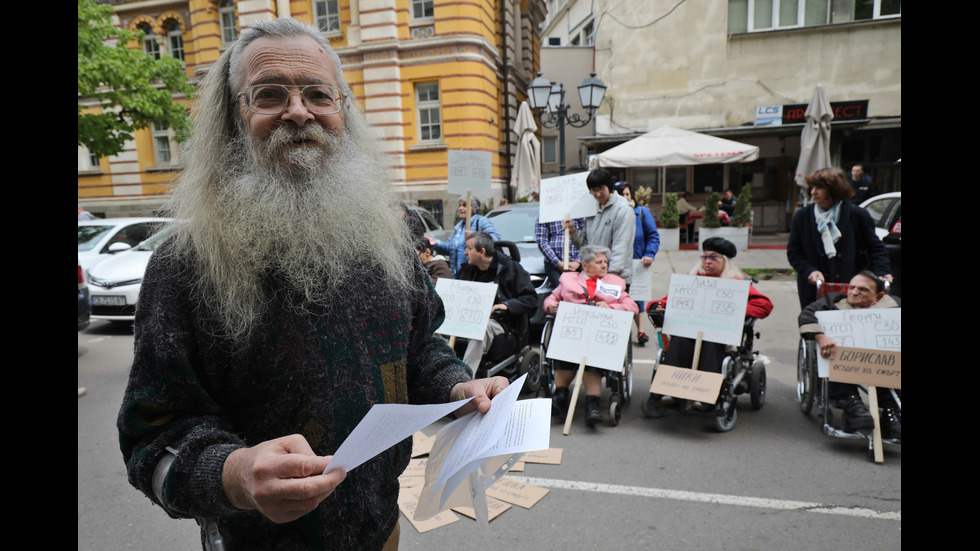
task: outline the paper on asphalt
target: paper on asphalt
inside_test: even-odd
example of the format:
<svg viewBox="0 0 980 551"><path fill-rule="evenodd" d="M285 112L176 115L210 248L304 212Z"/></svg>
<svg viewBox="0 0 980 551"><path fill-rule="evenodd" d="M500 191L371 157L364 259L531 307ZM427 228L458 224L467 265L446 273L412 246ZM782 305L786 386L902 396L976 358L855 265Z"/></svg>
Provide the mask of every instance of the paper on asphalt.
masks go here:
<svg viewBox="0 0 980 551"><path fill-rule="evenodd" d="M495 397L487 414L473 413L456 420L442 428L437 435L426 465L426 482L415 514L417 519L425 519L453 506L474 507L474 499L482 499L485 482L497 475L499 470L516 460L515 454L547 449L550 441L550 399L535 399L516 402L524 381L524 375Z"/></svg>
<svg viewBox="0 0 980 551"><path fill-rule="evenodd" d="M348 472L441 418L457 410L473 398L468 398L451 403L418 405L406 404L375 404L340 446L325 469L325 473L341 468Z"/></svg>

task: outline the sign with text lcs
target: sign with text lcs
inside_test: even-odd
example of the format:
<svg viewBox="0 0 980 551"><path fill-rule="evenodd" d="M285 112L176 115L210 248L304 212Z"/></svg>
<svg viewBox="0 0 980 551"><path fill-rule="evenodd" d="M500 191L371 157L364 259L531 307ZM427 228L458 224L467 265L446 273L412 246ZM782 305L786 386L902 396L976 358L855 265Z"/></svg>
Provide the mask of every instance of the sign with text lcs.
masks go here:
<svg viewBox="0 0 980 551"><path fill-rule="evenodd" d="M488 196L491 192L492 154L487 151L459 150L448 150L448 173L447 192L455 194L466 194L469 190L473 195Z"/></svg>

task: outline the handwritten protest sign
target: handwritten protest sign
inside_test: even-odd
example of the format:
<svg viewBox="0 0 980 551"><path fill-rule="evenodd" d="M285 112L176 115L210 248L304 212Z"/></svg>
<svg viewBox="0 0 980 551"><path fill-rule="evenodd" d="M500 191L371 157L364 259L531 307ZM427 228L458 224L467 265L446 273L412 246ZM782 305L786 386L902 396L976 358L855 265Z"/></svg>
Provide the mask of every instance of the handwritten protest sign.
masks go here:
<svg viewBox="0 0 980 551"><path fill-rule="evenodd" d="M436 283L436 290L445 305L446 317L443 323L435 332L440 334L475 339L483 339L496 292L497 284L465 281L443 278L439 278Z"/></svg>
<svg viewBox="0 0 980 551"><path fill-rule="evenodd" d="M719 373L707 372L688 368L676 367L660 363L650 388L651 393L698 401L706 403L715 403L717 399L724 376Z"/></svg>
<svg viewBox="0 0 980 551"><path fill-rule="evenodd" d="M477 195L487 196L491 193L492 153L487 151L459 150L448 150L448 192L454 194L465 194L468 190Z"/></svg>
<svg viewBox="0 0 980 551"><path fill-rule="evenodd" d="M844 383L867 385L901 389L901 352L840 347L836 347L829 360L829 380Z"/></svg>
<svg viewBox="0 0 980 551"><path fill-rule="evenodd" d="M853 348L901 352L901 308L881 308L879 309L859 309L826 311L816 312L816 316L826 336L834 340L837 347ZM828 378L830 370L829 359L818 355L818 376Z"/></svg>
<svg viewBox="0 0 980 551"><path fill-rule="evenodd" d="M642 302L654 300L653 291L653 264L647 267L643 266L642 259L634 259L632 266L632 280L630 285L629 294L634 300Z"/></svg>
<svg viewBox="0 0 980 551"><path fill-rule="evenodd" d="M673 274L670 281L663 332L670 335L692 338L696 338L699 331L703 332L703 340L716 343L738 345L741 341L749 289L749 282L744 280Z"/></svg>
<svg viewBox="0 0 980 551"><path fill-rule="evenodd" d="M631 312L560 301L546 357L579 364L585 356L587 365L616 372L622 372L633 316Z"/></svg>
<svg viewBox="0 0 980 551"><path fill-rule="evenodd" d="M566 216L572 219L589 217L596 215L598 204L589 192L586 181L589 172L582 172L553 178L543 179L540 186L539 213L539 222L543 223L564 220Z"/></svg>

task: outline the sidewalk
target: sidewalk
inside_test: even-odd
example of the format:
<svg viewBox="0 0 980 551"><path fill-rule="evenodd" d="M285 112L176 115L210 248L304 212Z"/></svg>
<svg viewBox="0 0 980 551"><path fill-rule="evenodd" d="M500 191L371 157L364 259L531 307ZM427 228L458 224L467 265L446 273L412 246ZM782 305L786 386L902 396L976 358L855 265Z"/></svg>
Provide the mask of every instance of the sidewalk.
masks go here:
<svg viewBox="0 0 980 551"><path fill-rule="evenodd" d="M750 241L748 250L739 251L733 261L736 266L743 269L761 269L788 270L792 269L787 258L785 247L789 237L788 233L753 235ZM682 245L682 250L676 251L662 251L657 254L654 261L654 269L655 279L661 275L668 278L671 273L686 273L699 261L700 251L696 250L695 245Z"/></svg>

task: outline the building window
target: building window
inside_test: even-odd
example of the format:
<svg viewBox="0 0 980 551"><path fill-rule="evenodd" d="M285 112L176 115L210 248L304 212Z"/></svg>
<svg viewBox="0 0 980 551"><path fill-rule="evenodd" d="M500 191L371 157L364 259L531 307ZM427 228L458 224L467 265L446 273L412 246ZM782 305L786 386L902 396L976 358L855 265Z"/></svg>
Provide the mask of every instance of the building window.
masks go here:
<svg viewBox="0 0 980 551"><path fill-rule="evenodd" d="M143 51L156 59L160 59L160 45L156 37L153 32L153 29L148 25L140 26L140 30L144 32L143 43Z"/></svg>
<svg viewBox="0 0 980 551"><path fill-rule="evenodd" d="M438 83L431 83L417 84L415 88L416 106L418 117L419 141L424 142L442 141L439 93Z"/></svg>
<svg viewBox="0 0 980 551"><path fill-rule="evenodd" d="M901 0L729 0L729 34L758 31L803 27L896 17L901 17Z"/></svg>
<svg viewBox="0 0 980 551"><path fill-rule="evenodd" d="M433 0L411 0L412 12L412 18L417 19L432 18L434 15Z"/></svg>
<svg viewBox="0 0 980 551"><path fill-rule="evenodd" d="M337 0L326 0L324 1L314 1L314 8L315 25L320 31L325 33L334 32L340 32L340 20L338 2Z"/></svg>
<svg viewBox="0 0 980 551"><path fill-rule="evenodd" d="M594 27L593 22L589 22L582 30L582 44L588 46L593 45L594 41Z"/></svg>
<svg viewBox="0 0 980 551"><path fill-rule="evenodd" d="M553 136L544 136L543 138L541 151L542 155L542 162L548 164L558 163L557 146L557 138Z"/></svg>
<svg viewBox="0 0 980 551"><path fill-rule="evenodd" d="M171 20L168 27L168 40L169 52L172 57L184 63L184 49L182 31L179 22L175 20Z"/></svg>
<svg viewBox="0 0 980 551"><path fill-rule="evenodd" d="M221 28L222 44L227 46L238 39L237 18L235 12L235 6L233 0L222 0L219 10L219 15Z"/></svg>
<svg viewBox="0 0 980 551"><path fill-rule="evenodd" d="M561 38L559 37L549 37L548 40L548 45L551 46L560 46L561 44Z"/></svg>
<svg viewBox="0 0 980 551"><path fill-rule="evenodd" d="M172 164L172 147L171 134L168 126L162 123L154 122L152 125L152 133L156 163L158 165L167 165Z"/></svg>
<svg viewBox="0 0 980 551"><path fill-rule="evenodd" d="M95 171L100 170L99 159L96 155L91 152L84 146L78 146L78 155L77 159L78 163L78 172L89 171Z"/></svg>

